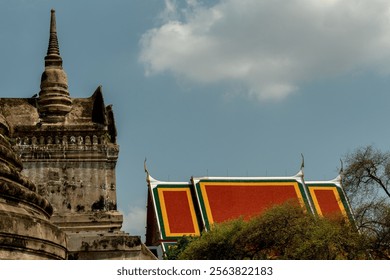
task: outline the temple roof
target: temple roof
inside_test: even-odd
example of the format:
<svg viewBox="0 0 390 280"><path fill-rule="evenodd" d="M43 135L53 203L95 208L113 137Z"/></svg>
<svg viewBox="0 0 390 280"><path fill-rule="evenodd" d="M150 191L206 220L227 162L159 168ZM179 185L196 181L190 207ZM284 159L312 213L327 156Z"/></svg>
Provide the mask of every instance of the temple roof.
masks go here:
<svg viewBox="0 0 390 280"><path fill-rule="evenodd" d="M350 222L354 220L351 208L348 201L343 189L341 185L341 178L340 176L335 179L328 181L310 181L304 182L307 188L312 199L315 212L320 216L328 216L341 215L349 218Z"/></svg>
<svg viewBox="0 0 390 280"><path fill-rule="evenodd" d="M329 181L315 181L305 182L303 172L303 163L301 169L295 176L277 177L192 177L189 182L164 182L154 179L147 171L147 180L149 188L148 211L148 227L153 228L152 221L155 220L157 224L157 234L147 227L147 245L161 245L164 251L169 244L174 244L179 236L192 235L198 236L202 230L209 230L214 223L218 223L238 218L248 219L260 214L270 207L287 202L295 202L305 208L307 212L317 216L327 216L340 215L352 221L353 216L340 182L340 177Z"/></svg>

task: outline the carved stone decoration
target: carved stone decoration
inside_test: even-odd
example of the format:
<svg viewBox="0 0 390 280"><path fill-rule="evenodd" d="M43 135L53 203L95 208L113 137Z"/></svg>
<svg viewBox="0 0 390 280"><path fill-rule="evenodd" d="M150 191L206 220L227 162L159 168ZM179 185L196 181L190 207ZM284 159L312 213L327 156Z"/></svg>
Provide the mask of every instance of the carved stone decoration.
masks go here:
<svg viewBox="0 0 390 280"><path fill-rule="evenodd" d="M83 144L83 137L82 136L78 136L77 139L77 144L80 146L84 145Z"/></svg>
<svg viewBox="0 0 390 280"><path fill-rule="evenodd" d="M95 152L98 148L97 147L98 143L98 139L97 135L93 135L93 146L92 148Z"/></svg>

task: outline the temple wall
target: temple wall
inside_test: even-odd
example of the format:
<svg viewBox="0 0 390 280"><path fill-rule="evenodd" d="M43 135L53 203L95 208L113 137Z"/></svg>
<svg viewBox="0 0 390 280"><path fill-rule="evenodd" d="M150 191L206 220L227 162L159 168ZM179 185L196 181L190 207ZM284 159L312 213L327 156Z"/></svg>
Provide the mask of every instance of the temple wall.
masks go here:
<svg viewBox="0 0 390 280"><path fill-rule="evenodd" d="M93 211L108 211L117 209L116 200L116 185L114 173L114 164L100 161L93 162L64 160L36 161L30 160L24 162L24 174L37 185L38 193L48 199L52 203L55 213L81 213Z"/></svg>

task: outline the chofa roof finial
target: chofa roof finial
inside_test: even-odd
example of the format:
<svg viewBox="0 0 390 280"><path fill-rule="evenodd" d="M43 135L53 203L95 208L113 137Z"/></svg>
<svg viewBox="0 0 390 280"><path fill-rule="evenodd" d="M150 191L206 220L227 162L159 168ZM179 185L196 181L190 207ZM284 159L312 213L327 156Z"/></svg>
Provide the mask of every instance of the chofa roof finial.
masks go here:
<svg viewBox="0 0 390 280"><path fill-rule="evenodd" d="M304 157L302 153L301 154L302 159L301 164L301 166L299 172L294 176L297 177L298 177L302 179L304 176Z"/></svg>
<svg viewBox="0 0 390 280"><path fill-rule="evenodd" d="M150 175L146 165L147 158L145 156L144 165L144 170L146 174L146 180L149 186L150 184Z"/></svg>

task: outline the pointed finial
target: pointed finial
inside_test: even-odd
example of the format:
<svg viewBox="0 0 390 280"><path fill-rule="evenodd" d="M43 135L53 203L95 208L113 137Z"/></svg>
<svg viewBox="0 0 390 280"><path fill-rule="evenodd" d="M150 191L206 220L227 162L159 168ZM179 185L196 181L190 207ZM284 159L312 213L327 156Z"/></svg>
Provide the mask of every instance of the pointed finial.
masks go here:
<svg viewBox="0 0 390 280"><path fill-rule="evenodd" d="M59 48L57 35L56 26L56 20L55 11L53 8L51 11L50 31L50 36L48 49L47 54L47 55L54 54L60 55Z"/></svg>
<svg viewBox="0 0 390 280"><path fill-rule="evenodd" d="M300 169L299 172L293 177L298 177L302 179L303 179L304 175L304 157L302 153L301 154L302 160Z"/></svg>
<svg viewBox="0 0 390 280"><path fill-rule="evenodd" d="M144 170L146 174L147 172L147 176L149 174L146 164L147 159L145 156L144 165Z"/></svg>
<svg viewBox="0 0 390 280"><path fill-rule="evenodd" d="M340 160L340 165L341 163L340 168L339 174L340 173L341 175L344 171L343 162L341 158Z"/></svg>
<svg viewBox="0 0 390 280"><path fill-rule="evenodd" d="M339 185L341 187L342 187L343 175L344 170L343 163L342 159L340 159L340 168L338 176L333 180L332 181Z"/></svg>
<svg viewBox="0 0 390 280"><path fill-rule="evenodd" d="M51 9L51 18L50 33L56 33L56 25L55 14L55 10L53 9Z"/></svg>
<svg viewBox="0 0 390 280"><path fill-rule="evenodd" d="M150 184L150 177L149 172L146 165L147 158L145 156L144 165L144 170L147 176L146 175L146 180L149 186Z"/></svg>
<svg viewBox="0 0 390 280"><path fill-rule="evenodd" d="M301 154L302 160L300 170L296 176L298 176L302 178L304 177L304 164L305 166L304 161L304 157L302 153Z"/></svg>

